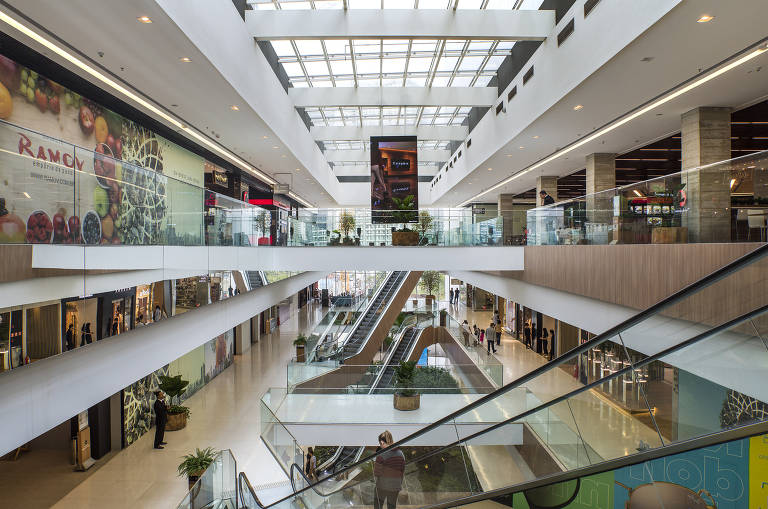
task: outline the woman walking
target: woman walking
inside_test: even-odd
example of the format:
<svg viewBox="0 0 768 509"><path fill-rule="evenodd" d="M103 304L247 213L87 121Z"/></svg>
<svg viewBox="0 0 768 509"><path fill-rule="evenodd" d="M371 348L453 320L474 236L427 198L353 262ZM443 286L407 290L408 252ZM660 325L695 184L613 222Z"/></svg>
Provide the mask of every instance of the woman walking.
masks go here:
<svg viewBox="0 0 768 509"><path fill-rule="evenodd" d="M316 468L316 457L314 454L313 447L308 447L307 451L304 471L307 477L311 481L317 481Z"/></svg>

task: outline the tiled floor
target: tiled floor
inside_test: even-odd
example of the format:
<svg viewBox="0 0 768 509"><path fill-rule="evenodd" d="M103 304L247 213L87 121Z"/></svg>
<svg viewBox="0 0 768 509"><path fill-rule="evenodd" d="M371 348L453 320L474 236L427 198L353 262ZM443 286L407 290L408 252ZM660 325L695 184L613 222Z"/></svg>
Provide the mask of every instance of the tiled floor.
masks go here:
<svg viewBox="0 0 768 509"><path fill-rule="evenodd" d="M59 509L112 508L174 508L186 493L187 481L176 476L176 469L181 456L199 447L230 448L237 460L237 469L246 472L252 484L257 485L286 480L285 475L260 439L260 395L271 386L286 386L286 363L295 353L292 343L298 332L310 330L322 316L321 308L309 305L293 316L276 331L253 345L251 350L244 355L235 357L235 363L184 403L191 408L191 418L185 430L166 433L167 446L162 450L153 450L153 430L125 449L118 453L89 476L72 472L66 458L44 458L44 464L62 465L58 469L32 470L22 461L2 464L2 482L5 486L0 507L51 508L52 500L61 499L52 507ZM23 459L34 468L36 451L31 451Z"/></svg>

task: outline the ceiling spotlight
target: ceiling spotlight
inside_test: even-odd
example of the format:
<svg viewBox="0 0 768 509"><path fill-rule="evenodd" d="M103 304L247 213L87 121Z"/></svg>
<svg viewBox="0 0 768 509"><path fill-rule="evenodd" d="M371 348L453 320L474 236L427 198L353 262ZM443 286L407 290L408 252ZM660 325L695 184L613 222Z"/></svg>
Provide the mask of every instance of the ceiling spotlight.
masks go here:
<svg viewBox="0 0 768 509"><path fill-rule="evenodd" d="M230 109L234 111L239 111L239 107L237 105L233 105L229 107L231 108Z"/></svg>
<svg viewBox="0 0 768 509"><path fill-rule="evenodd" d="M274 146L271 148L275 149L279 149L279 146Z"/></svg>
<svg viewBox="0 0 768 509"><path fill-rule="evenodd" d="M179 60L184 63L190 63L192 61L191 58L187 57L180 57Z"/></svg>
<svg viewBox="0 0 768 509"><path fill-rule="evenodd" d="M513 157L513 154L507 154L507 157Z"/></svg>
<svg viewBox="0 0 768 509"><path fill-rule="evenodd" d="M265 140L269 138L269 137L265 135L264 134L263 139L265 139Z"/></svg>
<svg viewBox="0 0 768 509"><path fill-rule="evenodd" d="M714 16L705 14L706 15L702 15L697 21L699 23L707 23L713 20L714 18Z"/></svg>
<svg viewBox="0 0 768 509"><path fill-rule="evenodd" d="M539 137L540 136L537 135L533 136L533 139L539 139Z"/></svg>
<svg viewBox="0 0 768 509"><path fill-rule="evenodd" d="M644 197L644 193L643 195L639 190L635 189L633 191L636 195L636 196L640 197Z"/></svg>
<svg viewBox="0 0 768 509"><path fill-rule="evenodd" d="M488 171L492 171L493 169L494 168L491 167L487 168Z"/></svg>
<svg viewBox="0 0 768 509"><path fill-rule="evenodd" d="M524 146L519 146L519 150L520 148L521 150L525 148Z"/></svg>
<svg viewBox="0 0 768 509"><path fill-rule="evenodd" d="M300 168L296 168L295 171L298 171L296 172L300 171Z"/></svg>
<svg viewBox="0 0 768 509"><path fill-rule="evenodd" d="M282 156L281 154L281 158L287 158L287 155L283 154Z"/></svg>
<svg viewBox="0 0 768 509"><path fill-rule="evenodd" d="M573 110L578 111L582 109L583 107L583 105L579 104L575 106L574 105Z"/></svg>
<svg viewBox="0 0 768 509"><path fill-rule="evenodd" d="M152 23L152 20L147 16L141 16L137 18L137 21L147 24Z"/></svg>

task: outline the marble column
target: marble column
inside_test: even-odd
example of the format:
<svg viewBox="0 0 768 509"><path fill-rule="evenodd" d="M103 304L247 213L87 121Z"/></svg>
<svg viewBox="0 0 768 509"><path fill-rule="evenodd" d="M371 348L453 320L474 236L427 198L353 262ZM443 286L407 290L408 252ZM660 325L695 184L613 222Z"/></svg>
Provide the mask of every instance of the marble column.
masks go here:
<svg viewBox="0 0 768 509"><path fill-rule="evenodd" d="M682 115L681 122L683 183L687 201L683 215L683 226L687 226L689 242L731 242L730 193L730 172L727 167L720 165L710 168L686 172L684 171L731 159L731 131L730 127L731 113L730 108L718 107L698 107Z"/></svg>
<svg viewBox="0 0 768 509"><path fill-rule="evenodd" d="M541 207L542 203L539 194L541 190L545 190L548 194L550 196L556 201L558 200L557 187L557 183L558 177L554 176L541 176L537 178L536 185L536 205Z"/></svg>
<svg viewBox="0 0 768 509"><path fill-rule="evenodd" d="M601 191L611 190L616 187L616 154L610 153L593 153L586 157L586 195L587 217L588 222L608 224L613 222L613 199L614 193Z"/></svg>

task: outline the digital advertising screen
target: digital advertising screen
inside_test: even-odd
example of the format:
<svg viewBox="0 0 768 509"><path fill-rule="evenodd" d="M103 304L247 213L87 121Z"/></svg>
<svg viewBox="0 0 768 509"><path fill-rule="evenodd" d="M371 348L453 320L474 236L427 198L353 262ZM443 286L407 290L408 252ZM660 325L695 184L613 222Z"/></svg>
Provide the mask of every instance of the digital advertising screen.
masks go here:
<svg viewBox="0 0 768 509"><path fill-rule="evenodd" d="M370 137L371 169L371 198L372 220L376 223L398 223L414 221L417 216L418 206L418 181L417 136L399 136L395 137Z"/></svg>

